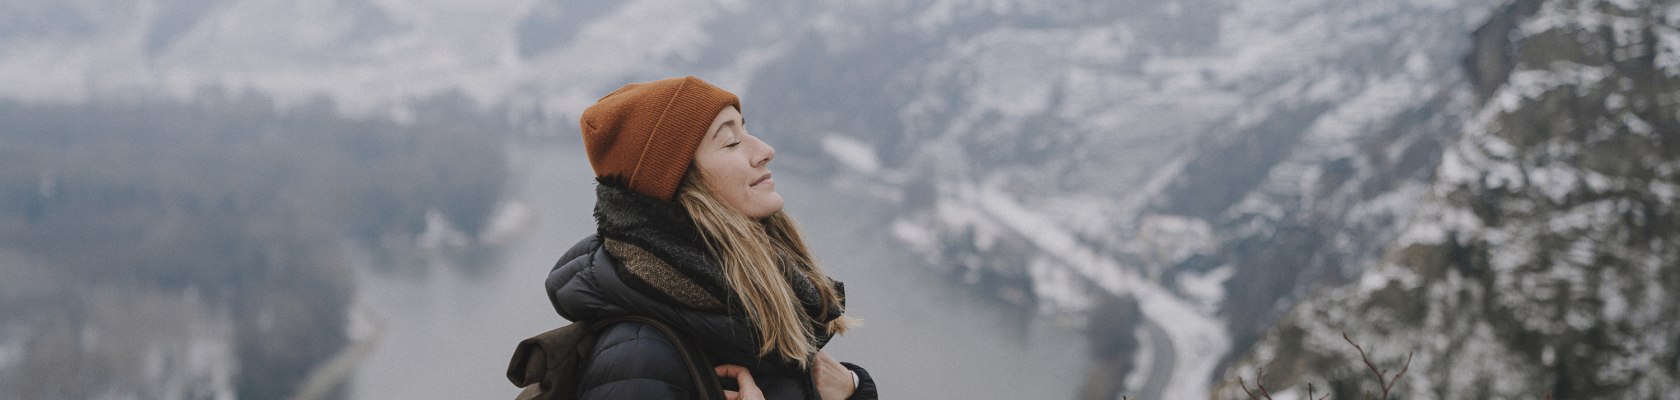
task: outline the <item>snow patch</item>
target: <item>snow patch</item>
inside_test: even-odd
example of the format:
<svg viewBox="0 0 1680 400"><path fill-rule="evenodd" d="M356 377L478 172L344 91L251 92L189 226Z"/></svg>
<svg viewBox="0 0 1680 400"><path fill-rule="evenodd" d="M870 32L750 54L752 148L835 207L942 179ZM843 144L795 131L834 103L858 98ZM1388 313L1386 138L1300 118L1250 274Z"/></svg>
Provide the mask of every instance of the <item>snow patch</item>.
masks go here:
<svg viewBox="0 0 1680 400"><path fill-rule="evenodd" d="M1406 228L1399 237L1398 243L1401 248L1412 244L1427 245L1432 245L1441 244L1445 242L1447 235L1447 230L1444 225L1420 219L1421 220L1415 221Z"/></svg>
<svg viewBox="0 0 1680 400"><path fill-rule="evenodd" d="M1167 264L1178 262L1198 253L1209 251L1216 245L1211 226L1199 219L1172 215L1150 214L1143 217L1140 223L1138 240L1153 257L1156 262Z"/></svg>
<svg viewBox="0 0 1680 400"><path fill-rule="evenodd" d="M1604 318L1611 321L1618 321L1623 319L1629 308L1629 303L1623 290L1623 285L1600 285L1598 288L1598 296L1603 302L1600 311Z"/></svg>
<svg viewBox="0 0 1680 400"><path fill-rule="evenodd" d="M822 148L826 153L852 170L868 175L875 175L881 168L875 151L872 146L859 140L837 134L824 135L821 141Z"/></svg>
<svg viewBox="0 0 1680 400"><path fill-rule="evenodd" d="M1546 220L1546 226L1550 232L1568 235L1573 232L1589 229L1595 226L1614 225L1618 219L1617 206L1615 200L1601 200L1575 206L1560 214Z"/></svg>
<svg viewBox="0 0 1680 400"><path fill-rule="evenodd" d="M1593 265L1594 257L1596 253L1595 245L1589 240L1575 240L1568 248L1565 253L1566 259L1576 265L1585 267Z"/></svg>
<svg viewBox="0 0 1680 400"><path fill-rule="evenodd" d="M1648 186L1649 192L1657 198L1659 202L1665 206L1672 205L1675 199L1677 194L1680 194L1680 187L1668 182L1653 180Z"/></svg>
<svg viewBox="0 0 1680 400"><path fill-rule="evenodd" d="M1090 309L1092 297L1083 289L1088 286L1079 275L1071 270L1061 266L1054 259L1040 256L1029 262L1027 270L1030 277L1033 290L1041 302L1042 313L1053 315L1063 311Z"/></svg>
<svg viewBox="0 0 1680 400"><path fill-rule="evenodd" d="M1507 160L1513 158L1517 152L1515 146L1501 138L1489 135L1477 137L1478 142L1483 150L1490 156L1500 159Z"/></svg>
<svg viewBox="0 0 1680 400"><path fill-rule="evenodd" d="M1558 204L1562 204L1567 196L1575 191L1579 179L1577 170L1566 164L1552 164L1547 166L1530 168L1527 172L1528 184L1538 190L1549 199Z"/></svg>
<svg viewBox="0 0 1680 400"><path fill-rule="evenodd" d="M1581 172L1581 177L1586 186L1593 192L1600 193L1610 190L1612 187L1612 179L1598 172L1589 170L1585 170Z"/></svg>
<svg viewBox="0 0 1680 400"><path fill-rule="evenodd" d="M1370 293L1384 288L1388 286L1392 280L1387 276L1382 274L1373 272L1363 274L1360 279L1358 289L1360 293Z"/></svg>
<svg viewBox="0 0 1680 400"><path fill-rule="evenodd" d="M496 208L479 239L483 243L499 243L512 238L527 230L536 223L536 213L522 201L503 201Z"/></svg>
<svg viewBox="0 0 1680 400"><path fill-rule="evenodd" d="M1643 3L1636 0L1607 0L1607 2L1625 11L1640 11Z"/></svg>
<svg viewBox="0 0 1680 400"><path fill-rule="evenodd" d="M1653 137L1655 131L1652 125L1632 113L1622 113L1622 122L1628 128L1631 133L1646 137Z"/></svg>
<svg viewBox="0 0 1680 400"><path fill-rule="evenodd" d="M1501 241L1497 243L1490 243L1489 250L1489 266L1496 271L1500 271L1504 275L1512 275L1510 271L1526 264L1532 260L1534 250L1530 244L1525 242L1507 242Z"/></svg>
<svg viewBox="0 0 1680 400"><path fill-rule="evenodd" d="M1444 153L1437 169L1436 175L1440 183L1455 185L1464 184L1473 181L1479 177L1479 171L1468 164L1461 154L1462 145Z"/></svg>
<svg viewBox="0 0 1680 400"><path fill-rule="evenodd" d="M1140 344L1135 351L1133 359L1135 363L1134 368L1124 377L1123 382L1125 388L1143 388L1149 376L1154 375L1155 357L1163 356L1154 353L1155 346L1142 344L1152 343L1156 340L1152 329L1135 329L1135 341Z"/></svg>
<svg viewBox="0 0 1680 400"><path fill-rule="evenodd" d="M1224 285L1234 274L1234 267L1228 264L1213 269L1204 274L1190 274L1180 275L1178 279L1179 291L1195 301L1203 313L1212 314L1218 312L1218 306L1224 297Z"/></svg>
<svg viewBox="0 0 1680 400"><path fill-rule="evenodd" d="M1547 92L1562 86L1578 86L1585 87L1597 84L1612 73L1607 67L1589 66L1567 61L1555 61L1545 70L1519 70L1511 73L1506 84L1492 96L1492 103L1498 106L1492 110L1498 113L1507 112L1518 109L1522 102L1533 100Z"/></svg>
<svg viewBox="0 0 1680 400"><path fill-rule="evenodd" d="M991 249L1005 229L981 210L965 202L953 201L949 199L941 199L935 207L935 214L944 226L954 227L959 231L966 229L972 234L972 244L976 250L985 251Z"/></svg>
<svg viewBox="0 0 1680 400"><path fill-rule="evenodd" d="M931 230L905 220L897 220L892 223L891 230L895 237L909 244L911 248L922 249L935 249L937 246L937 236Z"/></svg>
<svg viewBox="0 0 1680 400"><path fill-rule="evenodd" d="M1414 80L1404 77L1393 77L1365 83L1363 90L1350 98L1340 99L1340 105L1317 120L1309 130L1306 139L1321 145L1340 144L1366 134L1376 124L1389 120L1412 104L1416 104L1427 87L1420 87ZM1319 89L1324 83L1315 84L1308 89L1308 94L1323 91L1338 92L1342 83L1338 76L1332 75L1322 82L1336 82L1337 87L1333 89ZM1428 65L1420 54L1415 53L1407 60L1408 68L1426 69ZM1345 96L1322 94L1311 97L1329 99L1341 98Z"/></svg>
<svg viewBox="0 0 1680 400"><path fill-rule="evenodd" d="M454 227L443 213L435 208L430 208L425 214L423 231L415 237L415 246L424 249L434 249L462 247L471 243L470 237Z"/></svg>

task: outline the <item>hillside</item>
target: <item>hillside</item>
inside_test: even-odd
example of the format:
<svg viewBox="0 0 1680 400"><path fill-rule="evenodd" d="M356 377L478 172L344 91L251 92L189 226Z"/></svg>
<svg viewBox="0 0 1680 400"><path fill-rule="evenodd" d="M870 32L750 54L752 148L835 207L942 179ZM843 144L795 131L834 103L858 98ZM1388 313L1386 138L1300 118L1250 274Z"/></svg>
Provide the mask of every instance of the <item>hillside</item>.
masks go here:
<svg viewBox="0 0 1680 400"><path fill-rule="evenodd" d="M1355 281L1316 292L1296 306L1223 376L1222 383L1253 376L1254 367L1265 367L1274 392L1312 382L1335 389L1335 398L1356 398L1375 391L1367 371L1341 336L1343 331L1366 345L1376 363L1395 372L1410 351L1416 356L1396 391L1402 398L1534 399L1550 394L1553 398L1675 398L1680 352L1673 341L1680 307L1673 296L1679 290L1680 216L1675 213L1676 171L1680 161L1680 41L1680 6L1672 2L1523 1L1507 5L1476 33L1476 46L1466 63L1476 101L1460 137L1444 150L1435 181L1399 237ZM1228 386L1218 398L1247 398Z"/></svg>

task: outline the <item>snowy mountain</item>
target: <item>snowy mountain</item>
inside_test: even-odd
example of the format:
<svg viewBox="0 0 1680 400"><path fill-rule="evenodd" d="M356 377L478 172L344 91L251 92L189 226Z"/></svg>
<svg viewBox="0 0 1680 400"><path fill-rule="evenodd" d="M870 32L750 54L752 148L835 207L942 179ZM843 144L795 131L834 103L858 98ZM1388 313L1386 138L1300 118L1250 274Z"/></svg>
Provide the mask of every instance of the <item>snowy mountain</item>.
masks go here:
<svg viewBox="0 0 1680 400"><path fill-rule="evenodd" d="M931 264L1008 299L1081 323L1079 315L1105 295L1137 297L1151 326L1162 328L1146 341L1165 342L1167 360L1142 359L1133 382L1151 382L1171 376L1164 388L1132 387L1145 397L1199 398L1231 350L1243 350L1311 285L1347 279L1394 237L1427 188L1444 143L1456 137L1466 97L1458 65L1487 6L1444 2L1302 2L1184 4L1203 20L1187 20L1179 6L1129 8L1084 25L1072 19L1052 24L1056 29L1017 28L1005 34L976 34L972 51L957 45L927 72L900 80L923 89L902 109L904 134L878 147L883 171L868 173L879 182L899 182L908 210L894 232L926 253ZM1167 27L1206 26L1205 35L1180 35L1183 28L1148 30L1164 19ZM830 146L839 154L851 154L847 146Z"/></svg>
<svg viewBox="0 0 1680 400"><path fill-rule="evenodd" d="M1355 281L1311 295L1289 312L1221 379L1230 383L1265 366L1274 392L1301 391L1305 383L1328 384L1339 399L1376 393L1375 383L1341 333L1363 343L1379 366L1395 372L1414 351L1409 372L1395 387L1403 398L1674 398L1680 353L1675 346L1678 276L1675 168L1680 165L1680 105L1680 4L1665 2L1526 0L1507 5L1476 33L1476 46L1467 63L1475 99L1461 136L1444 149L1434 182L1420 197L1398 238ZM1239 390L1228 386L1220 398L1247 398Z"/></svg>
<svg viewBox="0 0 1680 400"><path fill-rule="evenodd" d="M831 173L833 184L901 203L901 218L887 230L926 258L927 264L1015 306L1077 324L1108 297L1133 297L1145 318L1138 335L1146 350L1128 379L1128 392L1155 398L1203 398L1234 357L1277 348L1275 321L1296 325L1303 310L1354 303L1362 294L1314 295L1317 288L1373 279L1393 269L1396 242L1423 240L1430 217L1461 224L1465 214L1441 211L1513 193L1451 187L1487 160L1513 160L1522 151L1567 158L1586 145L1511 146L1494 158L1458 154L1502 119L1545 94L1629 74L1634 83L1602 101L1603 105L1673 111L1675 101L1654 90L1673 64L1673 7L1648 6L1641 12L1547 13L1535 20L1496 13L1497 5L1459 0L1216 0L1049 2L998 0L806 2L719 0L584 2L545 0L444 1L336 0L146 0L131 2L29 0L0 3L0 98L33 103L83 103L93 99L193 99L252 91L273 99L276 109L303 107L326 100L344 114L427 125L442 103L503 120L516 135L575 137L576 115L599 96L626 82L693 73L742 95L750 129L778 147L781 168ZM1498 46L1522 47L1550 27L1611 26L1579 37L1604 43L1594 58L1548 55L1586 66L1559 73L1532 52L1501 54ZM1607 120L1657 139L1674 129L1656 110ZM1625 43L1642 43L1643 58L1648 72L1592 63ZM1522 33L1516 42L1489 33L1490 15ZM1478 67L1465 74L1461 65L1475 43ZM1648 184L1647 192L1666 200L1673 187ZM1607 188L1634 188L1638 182L1605 178ZM1438 223L1462 242L1474 232ZM1576 8L1619 10L1622 0ZM1475 233L1505 225L1481 221ZM1313 304L1285 313L1302 298Z"/></svg>

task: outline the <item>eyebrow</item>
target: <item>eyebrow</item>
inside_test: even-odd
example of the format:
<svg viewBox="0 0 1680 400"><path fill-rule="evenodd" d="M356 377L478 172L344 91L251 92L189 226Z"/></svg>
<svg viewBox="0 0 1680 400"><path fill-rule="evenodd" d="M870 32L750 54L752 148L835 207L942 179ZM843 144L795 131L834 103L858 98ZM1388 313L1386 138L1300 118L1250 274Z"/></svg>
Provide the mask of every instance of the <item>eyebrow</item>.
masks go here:
<svg viewBox="0 0 1680 400"><path fill-rule="evenodd" d="M726 128L736 124L736 120L728 120L719 125L718 129L711 132L711 137L717 137L719 132L721 132Z"/></svg>

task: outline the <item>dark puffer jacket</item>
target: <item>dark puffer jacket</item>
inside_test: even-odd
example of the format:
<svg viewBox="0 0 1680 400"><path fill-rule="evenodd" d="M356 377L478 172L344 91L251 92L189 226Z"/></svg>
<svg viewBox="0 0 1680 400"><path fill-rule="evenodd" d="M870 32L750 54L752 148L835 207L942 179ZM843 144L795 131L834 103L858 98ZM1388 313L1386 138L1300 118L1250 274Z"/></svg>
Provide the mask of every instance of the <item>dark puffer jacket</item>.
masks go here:
<svg viewBox="0 0 1680 400"><path fill-rule="evenodd" d="M596 320L629 314L655 318L684 334L715 363L747 366L767 399L818 399L808 370L773 354L758 358L756 332L724 280L721 271L703 249L698 232L680 206L614 187L609 181L598 186L596 211L598 234L587 237L568 250L549 274L545 286L557 313L569 320ZM601 333L580 385L582 399L693 399L693 384L674 346L652 326L633 322L618 324ZM800 279L789 280L814 321L830 321L843 313L843 307L819 315L813 283ZM876 399L873 381L862 368L844 362L861 380L853 399ZM820 348L829 338L825 335L813 343ZM842 296L844 286L831 282Z"/></svg>

